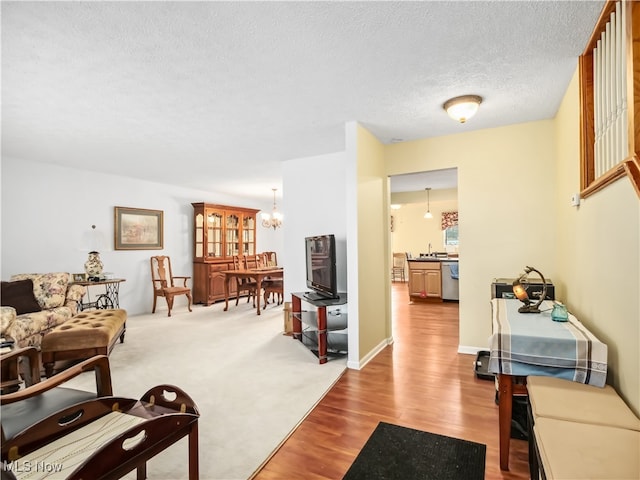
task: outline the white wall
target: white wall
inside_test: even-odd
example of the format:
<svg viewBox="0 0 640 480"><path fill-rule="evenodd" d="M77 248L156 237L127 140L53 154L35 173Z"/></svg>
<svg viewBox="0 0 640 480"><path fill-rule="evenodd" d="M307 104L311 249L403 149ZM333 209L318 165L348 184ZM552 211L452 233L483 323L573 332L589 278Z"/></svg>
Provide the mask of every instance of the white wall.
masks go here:
<svg viewBox="0 0 640 480"><path fill-rule="evenodd" d="M285 300L289 301L293 292L307 292L306 282L305 237L324 234L334 234L336 239L336 248L337 284L340 291L352 293L347 289L347 211L346 156L344 151L325 155L295 159L283 163L283 177L284 203L286 207L286 215L283 228L284 234L283 254L279 258L285 270ZM353 316L349 304L349 334L357 337L357 316ZM358 353L350 348L349 359Z"/></svg>
<svg viewBox="0 0 640 480"><path fill-rule="evenodd" d="M174 275L192 275L192 202L207 202L272 210L272 199L262 202L128 178L3 157L1 168L2 175L1 260L0 266L1 278L5 280L18 273L63 271L81 274L89 250L96 247L90 240L92 233L91 225L95 224L100 243L97 247L106 270L127 280L120 286L120 306L133 315L151 311L153 297L150 276L149 256L159 254L170 255ZM117 251L113 249L114 237L114 206L120 206L160 210L164 211L164 250ZM275 231L258 226L257 239L257 251L275 251L281 254L283 234L280 230ZM186 300L176 299L176 309L180 307ZM161 300L158 305L166 310L166 305Z"/></svg>
<svg viewBox="0 0 640 480"><path fill-rule="evenodd" d="M290 160L283 163L283 179L284 191L283 202L286 208L286 214L283 227L284 236L283 253L278 259L285 269L285 298L290 298L290 293L306 291L305 237L326 234L334 234L336 239L337 284L340 291L346 291L347 266L346 259L346 225L345 198L346 194L345 175L345 160L344 151L331 154Z"/></svg>

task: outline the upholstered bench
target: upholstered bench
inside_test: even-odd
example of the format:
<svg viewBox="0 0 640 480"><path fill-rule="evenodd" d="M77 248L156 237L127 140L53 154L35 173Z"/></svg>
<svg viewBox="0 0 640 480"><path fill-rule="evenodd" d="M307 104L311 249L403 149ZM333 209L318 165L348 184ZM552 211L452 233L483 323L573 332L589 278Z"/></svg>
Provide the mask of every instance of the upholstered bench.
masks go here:
<svg viewBox="0 0 640 480"><path fill-rule="evenodd" d="M637 455L633 458L627 458L618 451L618 440L635 442L637 454L640 436L640 420L626 404L613 387L606 385L602 388L552 377L530 376L527 380L529 403L529 457L531 478L538 478L542 467L542 478L640 478L636 477L615 476L627 472L638 472ZM614 476L603 476L607 471ZM618 463L615 467L611 466L611 462Z"/></svg>
<svg viewBox="0 0 640 480"><path fill-rule="evenodd" d="M586 479L637 480L640 476L640 431L601 425L565 421L552 418L539 417L533 427L536 449L542 469L542 478L547 480Z"/></svg>
<svg viewBox="0 0 640 480"><path fill-rule="evenodd" d="M53 373L55 361L68 360L81 360L89 358L95 355L108 355L113 348L118 338L123 344L126 328L127 313L123 309L106 309L104 310L94 310L81 313L55 328L43 337L41 347L42 362L44 366L46 376L50 377Z"/></svg>
<svg viewBox="0 0 640 480"><path fill-rule="evenodd" d="M626 404L612 386L606 385L602 388L552 377L536 376L528 376L527 381L527 387L534 424L538 417L554 418L560 420L611 426L640 431L640 420Z"/></svg>

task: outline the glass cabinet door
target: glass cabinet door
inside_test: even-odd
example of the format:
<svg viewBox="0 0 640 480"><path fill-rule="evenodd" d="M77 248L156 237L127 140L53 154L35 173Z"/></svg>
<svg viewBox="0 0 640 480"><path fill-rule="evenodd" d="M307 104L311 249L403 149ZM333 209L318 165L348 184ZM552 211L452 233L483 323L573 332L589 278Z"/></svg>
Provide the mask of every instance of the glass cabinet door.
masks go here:
<svg viewBox="0 0 640 480"><path fill-rule="evenodd" d="M222 214L215 212L207 212L207 257L222 257Z"/></svg>
<svg viewBox="0 0 640 480"><path fill-rule="evenodd" d="M245 216L243 219L243 253L247 255L255 255L255 218L253 217Z"/></svg>
<svg viewBox="0 0 640 480"><path fill-rule="evenodd" d="M226 241L227 249L226 256L230 257L236 255L240 255L240 240L239 235L240 223L239 216L234 214L227 215L226 230Z"/></svg>
<svg viewBox="0 0 640 480"><path fill-rule="evenodd" d="M199 213L195 217L195 222L194 243L195 247L194 256L198 258L203 257L204 253L204 219L203 215Z"/></svg>

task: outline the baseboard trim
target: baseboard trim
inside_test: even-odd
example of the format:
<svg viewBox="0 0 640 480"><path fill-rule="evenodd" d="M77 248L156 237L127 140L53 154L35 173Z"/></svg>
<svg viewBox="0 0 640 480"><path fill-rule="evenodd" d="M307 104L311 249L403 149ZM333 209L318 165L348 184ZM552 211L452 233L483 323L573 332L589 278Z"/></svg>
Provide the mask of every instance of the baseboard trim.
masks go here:
<svg viewBox="0 0 640 480"><path fill-rule="evenodd" d="M458 353L462 354L477 355L478 352L484 350L488 350L488 347L479 347L469 346L459 345L458 348Z"/></svg>
<svg viewBox="0 0 640 480"><path fill-rule="evenodd" d="M347 367L352 369L359 370L363 368L370 361L381 351L389 345L393 343L393 336L383 340L363 357L363 358L359 360L354 362L350 361L347 362Z"/></svg>

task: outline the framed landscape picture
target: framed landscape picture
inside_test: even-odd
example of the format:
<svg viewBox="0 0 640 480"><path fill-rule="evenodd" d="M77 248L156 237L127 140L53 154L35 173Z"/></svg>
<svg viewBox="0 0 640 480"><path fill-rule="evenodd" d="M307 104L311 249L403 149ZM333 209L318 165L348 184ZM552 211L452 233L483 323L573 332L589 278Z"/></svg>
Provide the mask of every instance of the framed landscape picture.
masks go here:
<svg viewBox="0 0 640 480"><path fill-rule="evenodd" d="M155 210L121 207L116 206L114 214L114 223L115 239L114 244L115 250L151 250L163 248L163 211L159 210Z"/></svg>

